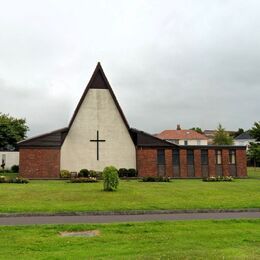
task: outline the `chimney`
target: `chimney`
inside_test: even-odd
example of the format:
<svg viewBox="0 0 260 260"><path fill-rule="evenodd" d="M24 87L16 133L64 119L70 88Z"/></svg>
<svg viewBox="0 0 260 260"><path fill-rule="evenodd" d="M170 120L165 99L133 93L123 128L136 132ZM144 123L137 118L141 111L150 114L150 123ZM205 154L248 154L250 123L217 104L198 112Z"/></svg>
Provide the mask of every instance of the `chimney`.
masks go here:
<svg viewBox="0 0 260 260"><path fill-rule="evenodd" d="M177 124L177 130L181 130L180 124Z"/></svg>

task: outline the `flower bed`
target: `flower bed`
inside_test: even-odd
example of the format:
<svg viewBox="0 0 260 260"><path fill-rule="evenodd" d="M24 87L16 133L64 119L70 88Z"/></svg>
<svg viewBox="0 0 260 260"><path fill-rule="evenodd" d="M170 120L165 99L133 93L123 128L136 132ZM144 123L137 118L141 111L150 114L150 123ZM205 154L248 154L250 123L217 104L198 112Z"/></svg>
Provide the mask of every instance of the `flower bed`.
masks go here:
<svg viewBox="0 0 260 260"><path fill-rule="evenodd" d="M227 181L232 181L234 180L232 176L216 176L218 177L210 176L212 177L203 178L202 180L205 182L212 182Z"/></svg>
<svg viewBox="0 0 260 260"><path fill-rule="evenodd" d="M14 183L21 184L25 184L29 183L29 180L24 178L19 177L13 178L15 179L9 178L8 178L5 176L0 176L0 183Z"/></svg>
<svg viewBox="0 0 260 260"><path fill-rule="evenodd" d="M97 178L93 177L82 177L78 178L75 178L70 180L71 183L94 183L98 182Z"/></svg>

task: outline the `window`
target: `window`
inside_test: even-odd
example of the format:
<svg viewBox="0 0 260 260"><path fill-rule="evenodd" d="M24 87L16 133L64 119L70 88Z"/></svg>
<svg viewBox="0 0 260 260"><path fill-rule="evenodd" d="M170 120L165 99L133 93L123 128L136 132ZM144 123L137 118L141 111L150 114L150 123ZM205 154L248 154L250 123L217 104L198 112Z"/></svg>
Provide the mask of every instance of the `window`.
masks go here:
<svg viewBox="0 0 260 260"><path fill-rule="evenodd" d="M173 165L179 165L180 163L180 158L179 160L180 155L179 154L179 150L178 149L174 149L172 153L173 159L172 157Z"/></svg>
<svg viewBox="0 0 260 260"><path fill-rule="evenodd" d="M189 165L193 165L194 163L194 151L192 150L187 150L187 164Z"/></svg>
<svg viewBox="0 0 260 260"><path fill-rule="evenodd" d="M188 145L188 141L186 140L184 140L184 145Z"/></svg>
<svg viewBox="0 0 260 260"><path fill-rule="evenodd" d="M197 140L197 145L201 145L201 140Z"/></svg>
<svg viewBox="0 0 260 260"><path fill-rule="evenodd" d="M216 164L221 164L222 162L222 155L221 150L216 150Z"/></svg>
<svg viewBox="0 0 260 260"><path fill-rule="evenodd" d="M208 150L201 150L201 164L204 165L208 165Z"/></svg>
<svg viewBox="0 0 260 260"><path fill-rule="evenodd" d="M229 163L232 164L236 164L236 157L235 150L229 150Z"/></svg>
<svg viewBox="0 0 260 260"><path fill-rule="evenodd" d="M164 165L165 163L165 153L164 149L158 149L157 152L157 164L160 165Z"/></svg>

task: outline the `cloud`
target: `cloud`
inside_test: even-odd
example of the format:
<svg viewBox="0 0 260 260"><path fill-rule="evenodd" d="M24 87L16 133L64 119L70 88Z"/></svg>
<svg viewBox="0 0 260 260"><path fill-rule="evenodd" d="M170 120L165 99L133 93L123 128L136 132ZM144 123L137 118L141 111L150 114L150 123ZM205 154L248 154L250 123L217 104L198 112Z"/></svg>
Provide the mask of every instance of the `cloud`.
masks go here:
<svg viewBox="0 0 260 260"><path fill-rule="evenodd" d="M219 1L162 1L132 1L127 3L123 1L36 1L4 1L0 13L0 90L1 96L0 111L16 116L25 117L31 129L30 136L67 125L77 103L98 61L100 61L131 126L151 132L157 132L167 128L175 128L178 122L185 128L196 126L204 128L215 128L220 121L227 129L250 128L255 120L259 120L260 68L260 35L258 31L260 20L258 13L260 6L259 1L246 1L239 0Z"/></svg>

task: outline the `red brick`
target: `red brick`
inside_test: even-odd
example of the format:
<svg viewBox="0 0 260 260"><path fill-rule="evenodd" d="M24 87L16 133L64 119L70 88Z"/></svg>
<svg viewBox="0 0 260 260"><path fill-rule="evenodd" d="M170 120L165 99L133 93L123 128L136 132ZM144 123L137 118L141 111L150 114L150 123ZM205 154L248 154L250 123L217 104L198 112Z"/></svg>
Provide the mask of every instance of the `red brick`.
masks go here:
<svg viewBox="0 0 260 260"><path fill-rule="evenodd" d="M20 152L19 167L19 171L21 176L27 178L59 178L60 168L60 149L32 148L21 148L19 152Z"/></svg>
<svg viewBox="0 0 260 260"><path fill-rule="evenodd" d="M185 149L180 149L180 177L183 178L187 178L187 150Z"/></svg>
<svg viewBox="0 0 260 260"><path fill-rule="evenodd" d="M194 165L195 173L195 177L202 177L201 164L201 150L199 149L195 149L194 152Z"/></svg>
<svg viewBox="0 0 260 260"><path fill-rule="evenodd" d="M237 149L236 152L236 158L237 172L237 176L240 177L246 177L247 175L247 165L246 150L244 149Z"/></svg>
<svg viewBox="0 0 260 260"><path fill-rule="evenodd" d="M216 167L215 154L215 150L213 149L209 149L208 152L208 162L209 172L209 176L215 176L216 174Z"/></svg>
<svg viewBox="0 0 260 260"><path fill-rule="evenodd" d="M171 177L173 177L173 171L172 156L172 149L166 149L165 151L165 155L166 171L166 176Z"/></svg>
<svg viewBox="0 0 260 260"><path fill-rule="evenodd" d="M138 172L138 176L142 177L149 176L157 176L157 149L147 148L138 148L137 153L137 160Z"/></svg>
<svg viewBox="0 0 260 260"><path fill-rule="evenodd" d="M230 171L229 166L229 150L227 149L223 149L222 152L222 168L223 176L227 176L231 175L229 171Z"/></svg>

